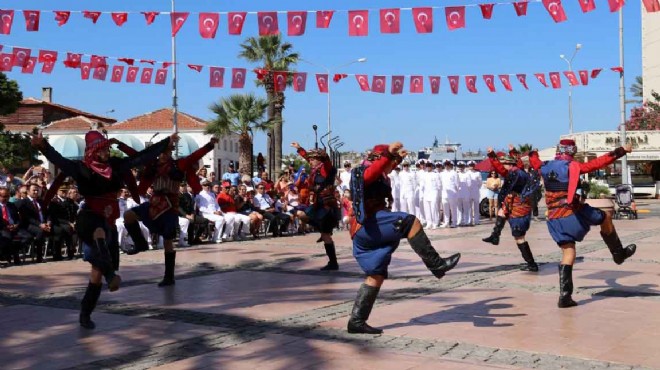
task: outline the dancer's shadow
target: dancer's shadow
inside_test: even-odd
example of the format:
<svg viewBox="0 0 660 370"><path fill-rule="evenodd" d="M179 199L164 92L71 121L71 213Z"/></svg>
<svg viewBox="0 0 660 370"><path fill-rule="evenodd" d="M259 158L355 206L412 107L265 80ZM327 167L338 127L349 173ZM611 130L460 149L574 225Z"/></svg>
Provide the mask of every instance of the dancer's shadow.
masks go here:
<svg viewBox="0 0 660 370"><path fill-rule="evenodd" d="M607 288L592 294L591 298L578 302L581 305L587 304L599 300L609 297L617 297L621 298L630 297L660 297L660 291L653 289L659 286L656 284L641 284L634 286L626 286L617 282L617 279L624 276L616 276L605 279L605 285L589 286L580 287L580 289L598 289ZM627 273L628 276L633 275L638 273Z"/></svg>
<svg viewBox="0 0 660 370"><path fill-rule="evenodd" d="M527 316L524 314L507 314L503 313L499 314L489 312L493 310L513 308L513 304L497 303L492 302L513 298L511 297L499 297L466 304L451 305L449 309L413 318L404 323L397 323L382 327L382 329L390 329L409 326L418 326L433 325L441 323L458 322L471 322L476 327L506 327L513 326L513 323L496 323L498 318L515 317Z"/></svg>

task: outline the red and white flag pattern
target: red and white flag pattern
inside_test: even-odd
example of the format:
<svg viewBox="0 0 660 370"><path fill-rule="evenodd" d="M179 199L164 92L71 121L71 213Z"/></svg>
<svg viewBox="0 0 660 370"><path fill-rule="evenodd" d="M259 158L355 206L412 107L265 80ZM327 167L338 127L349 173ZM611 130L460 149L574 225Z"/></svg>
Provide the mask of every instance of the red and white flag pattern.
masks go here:
<svg viewBox="0 0 660 370"><path fill-rule="evenodd" d="M529 89L526 80L526 74L517 74L516 76L518 80L525 89Z"/></svg>
<svg viewBox="0 0 660 370"><path fill-rule="evenodd" d="M70 11L54 11L55 17L56 23L57 21L58 26L62 26L67 23L70 17Z"/></svg>
<svg viewBox="0 0 660 370"><path fill-rule="evenodd" d="M288 74L287 72L277 71L278 72L273 72L273 81L274 91L277 92L282 92L286 90Z"/></svg>
<svg viewBox="0 0 660 370"><path fill-rule="evenodd" d="M124 12L114 12L110 14L113 21L116 25L120 27L125 23L127 22L128 18L128 13Z"/></svg>
<svg viewBox="0 0 660 370"><path fill-rule="evenodd" d="M222 67L210 67L209 69L210 87L222 88L224 83L224 75L225 69Z"/></svg>
<svg viewBox="0 0 660 370"><path fill-rule="evenodd" d="M526 16L527 14L528 2L525 0L526 1L514 2L513 4L516 15L520 17L521 16Z"/></svg>
<svg viewBox="0 0 660 370"><path fill-rule="evenodd" d="M187 64L188 68L197 72L201 72L203 68L203 65L191 64Z"/></svg>
<svg viewBox="0 0 660 370"><path fill-rule="evenodd" d="M139 71L139 67L135 67L131 66L132 67L128 67L126 78L126 82L129 83L133 83L135 82Z"/></svg>
<svg viewBox="0 0 660 370"><path fill-rule="evenodd" d="M54 51L44 50L39 50L38 62L43 63L50 61L54 62L57 60L58 52Z"/></svg>
<svg viewBox="0 0 660 370"><path fill-rule="evenodd" d="M162 69L157 69L155 78L154 83L162 85L166 83L168 70L166 69L168 68L160 68Z"/></svg>
<svg viewBox="0 0 660 370"><path fill-rule="evenodd" d="M370 87L369 85L368 76L366 75L355 75L357 81L361 90L364 91L370 91Z"/></svg>
<svg viewBox="0 0 660 370"><path fill-rule="evenodd" d="M550 72L549 74L552 87L556 89L562 88L561 87L561 80L559 72Z"/></svg>
<svg viewBox="0 0 660 370"><path fill-rule="evenodd" d="M535 73L534 75L537 79L544 87L548 87L548 84L547 84L545 75L542 73Z"/></svg>
<svg viewBox="0 0 660 370"><path fill-rule="evenodd" d="M91 68L90 63L81 63L80 65L81 79L84 80L88 80L90 76Z"/></svg>
<svg viewBox="0 0 660 370"><path fill-rule="evenodd" d="M589 78L589 71L585 70L581 70L577 73L579 74L581 84L586 86L587 84L588 86Z"/></svg>
<svg viewBox="0 0 660 370"><path fill-rule="evenodd" d="M13 57L14 55L13 65L19 67L24 67L27 63L31 55L31 49L14 47L13 50Z"/></svg>
<svg viewBox="0 0 660 370"><path fill-rule="evenodd" d="M392 76L391 81L392 79L391 94L401 94L403 93L404 81L404 76Z"/></svg>
<svg viewBox="0 0 660 370"><path fill-rule="evenodd" d="M482 15L483 19L487 19L488 20L492 18L493 11L494 7L494 4L481 4L479 5Z"/></svg>
<svg viewBox="0 0 660 370"><path fill-rule="evenodd" d="M590 74L591 79L596 79L602 70L602 68L597 68L599 69L593 69L591 72L591 76Z"/></svg>
<svg viewBox="0 0 660 370"><path fill-rule="evenodd" d="M121 81L123 77L124 67L124 66L119 65L115 65L112 69L111 82L116 83L122 82Z"/></svg>
<svg viewBox="0 0 660 370"><path fill-rule="evenodd" d="M190 13L186 12L171 12L170 15L172 33L172 37L175 37L186 21ZM143 76L144 74L144 69L143 71Z"/></svg>
<svg viewBox="0 0 660 370"><path fill-rule="evenodd" d="M140 79L140 83L145 84L150 84L152 80L153 70L153 68L149 68L151 67L147 68L143 68L142 71Z"/></svg>
<svg viewBox="0 0 660 370"><path fill-rule="evenodd" d="M78 53L72 53L68 52L66 60L64 61L64 65L69 68L78 68L81 64L81 62L82 54Z"/></svg>
<svg viewBox="0 0 660 370"><path fill-rule="evenodd" d="M567 19L564 9L562 5L561 0L542 0L543 5L550 15L555 22L558 23L566 21Z"/></svg>
<svg viewBox="0 0 660 370"><path fill-rule="evenodd" d="M219 13L199 13L199 32L201 37L207 39L211 39L215 38L216 34L219 24Z"/></svg>
<svg viewBox="0 0 660 370"><path fill-rule="evenodd" d="M400 8L389 8L387 9L380 9L380 33L391 33L396 34L400 33Z"/></svg>
<svg viewBox="0 0 660 370"><path fill-rule="evenodd" d="M328 75L326 74L316 74L316 79L319 92L324 93L328 93Z"/></svg>
<svg viewBox="0 0 660 370"><path fill-rule="evenodd" d="M595 0L579 0L579 4L583 12L586 13L592 11L596 9Z"/></svg>
<svg viewBox="0 0 660 370"><path fill-rule="evenodd" d="M30 57L22 68L21 72L24 73L28 74L32 74L34 70L37 63L37 57Z"/></svg>
<svg viewBox="0 0 660 370"><path fill-rule="evenodd" d="M468 91L472 93L476 93L478 92L476 88L476 76L472 76L468 75L469 76L465 76L465 80L466 86Z"/></svg>
<svg viewBox="0 0 660 370"><path fill-rule="evenodd" d="M231 35L241 35L247 12L228 12L228 33Z"/></svg>
<svg viewBox="0 0 660 370"><path fill-rule="evenodd" d="M421 7L417 8L412 8L412 13L415 26L417 33L429 33L433 32L433 8L429 7Z"/></svg>
<svg viewBox="0 0 660 370"><path fill-rule="evenodd" d="M14 18L14 10L0 10L0 34L10 35L11 31L11 30Z"/></svg>
<svg viewBox="0 0 660 370"><path fill-rule="evenodd" d="M293 73L293 90L297 92L305 92L306 88L306 83L307 73L303 72L295 72L297 73Z"/></svg>
<svg viewBox="0 0 660 370"><path fill-rule="evenodd" d="M368 36L369 21L368 10L349 10L348 14L349 36Z"/></svg>
<svg viewBox="0 0 660 370"><path fill-rule="evenodd" d="M277 12L257 12L258 27L258 31L260 36L270 35L274 35L279 34L279 28L278 21Z"/></svg>
<svg viewBox="0 0 660 370"><path fill-rule="evenodd" d="M424 84L424 80L423 76L417 75L412 75L410 78L410 93L423 93L424 89L423 90Z"/></svg>
<svg viewBox="0 0 660 370"><path fill-rule="evenodd" d="M499 75L498 77L503 86L504 86L505 90L510 91L512 91L512 86L510 82L510 76L508 75Z"/></svg>
<svg viewBox="0 0 660 370"><path fill-rule="evenodd" d="M14 66L14 55L12 54L11 54L4 53L0 54L0 71L4 72L11 71Z"/></svg>
<svg viewBox="0 0 660 370"><path fill-rule="evenodd" d="M38 10L24 10L23 13L25 18L26 24L26 30L29 32L39 31L40 17L40 11Z"/></svg>
<svg viewBox="0 0 660 370"><path fill-rule="evenodd" d="M454 7L446 7L445 10L446 22L449 30L453 30L461 28L465 28L465 6L456 6Z"/></svg>
<svg viewBox="0 0 660 370"><path fill-rule="evenodd" d="M102 13L99 11L86 11L86 10L82 12L84 18L91 19L92 21L92 23L96 24L99 18Z"/></svg>
<svg viewBox="0 0 660 370"><path fill-rule="evenodd" d="M564 74L568 80L570 86L576 86L580 84L577 78L577 77L573 71L564 71Z"/></svg>
<svg viewBox="0 0 660 370"><path fill-rule="evenodd" d="M494 82L494 75L483 75L483 80L490 92L496 92L496 90Z"/></svg>
<svg viewBox="0 0 660 370"><path fill-rule="evenodd" d="M459 89L459 76L448 76L447 78L449 82L450 86L450 89L453 94L457 94Z"/></svg>
<svg viewBox="0 0 660 370"><path fill-rule="evenodd" d="M245 84L245 80L246 74L247 72L245 68L232 68L232 75L231 88L243 88Z"/></svg>
<svg viewBox="0 0 660 370"><path fill-rule="evenodd" d="M47 61L43 63L41 72L44 73L48 74L52 73L53 70L55 66L55 60L50 60L52 61Z"/></svg>
<svg viewBox="0 0 660 370"><path fill-rule="evenodd" d="M616 12L620 10L623 6L625 2L625 0L608 0L608 4L611 12Z"/></svg>
<svg viewBox="0 0 660 370"><path fill-rule="evenodd" d="M322 11L320 10L316 12L316 27L319 28L329 28L330 23L332 19L334 12L333 10L324 10Z"/></svg>
<svg viewBox="0 0 660 370"><path fill-rule="evenodd" d="M438 94L440 89L441 76L429 76L429 82L432 94Z"/></svg>
<svg viewBox="0 0 660 370"><path fill-rule="evenodd" d="M98 80L105 81L107 74L108 70L108 66L106 65L102 65L94 69L94 72L92 76L92 78Z"/></svg>
<svg viewBox="0 0 660 370"><path fill-rule="evenodd" d="M150 12L140 12L145 16L145 20L147 25L151 25L155 20L155 18L161 13L152 11Z"/></svg>
<svg viewBox="0 0 660 370"><path fill-rule="evenodd" d="M287 36L300 36L304 35L306 29L307 17L307 11L288 11L287 14Z"/></svg>
<svg viewBox="0 0 660 370"><path fill-rule="evenodd" d="M385 93L386 83L386 76L379 76L373 75L372 80L371 91L375 93Z"/></svg>

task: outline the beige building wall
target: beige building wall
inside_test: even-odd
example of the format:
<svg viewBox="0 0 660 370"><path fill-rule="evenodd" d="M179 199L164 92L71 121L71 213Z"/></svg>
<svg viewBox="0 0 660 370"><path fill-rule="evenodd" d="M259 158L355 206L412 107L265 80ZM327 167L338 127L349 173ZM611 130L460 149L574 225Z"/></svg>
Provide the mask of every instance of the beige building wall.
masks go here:
<svg viewBox="0 0 660 370"><path fill-rule="evenodd" d="M660 12L651 13L647 13L642 5L642 71L644 86L644 99L651 99L651 90L660 93ZM632 77L628 77L629 82L633 82Z"/></svg>

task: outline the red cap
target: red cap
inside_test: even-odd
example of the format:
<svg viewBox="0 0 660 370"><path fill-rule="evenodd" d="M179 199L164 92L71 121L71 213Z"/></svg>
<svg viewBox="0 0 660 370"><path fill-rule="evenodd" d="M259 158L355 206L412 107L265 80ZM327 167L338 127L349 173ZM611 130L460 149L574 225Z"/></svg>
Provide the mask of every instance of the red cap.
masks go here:
<svg viewBox="0 0 660 370"><path fill-rule="evenodd" d="M572 139L561 139L559 143L561 145L567 145L576 146L576 144L574 140Z"/></svg>
<svg viewBox="0 0 660 370"><path fill-rule="evenodd" d="M221 187L231 187L231 183L228 181L223 181L221 185L223 186Z"/></svg>
<svg viewBox="0 0 660 370"><path fill-rule="evenodd" d="M106 143L109 144L108 140L106 139L102 133L98 131L93 130L86 133L85 138L86 147L91 148L99 146Z"/></svg>

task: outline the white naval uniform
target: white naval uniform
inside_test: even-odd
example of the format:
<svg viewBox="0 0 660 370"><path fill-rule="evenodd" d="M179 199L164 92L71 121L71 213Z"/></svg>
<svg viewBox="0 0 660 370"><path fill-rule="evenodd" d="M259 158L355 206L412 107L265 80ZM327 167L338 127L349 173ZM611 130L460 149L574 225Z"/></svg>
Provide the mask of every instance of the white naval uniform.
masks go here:
<svg viewBox="0 0 660 370"><path fill-rule="evenodd" d="M422 183L423 183L427 173L423 167L416 172L417 187L416 188L416 201L415 205L416 209L416 214L422 224L427 224L427 219L424 208L424 199L422 187Z"/></svg>
<svg viewBox="0 0 660 370"><path fill-rule="evenodd" d="M401 208L400 201L400 181L399 174L393 170L388 176L390 180L390 184L392 191L392 197L391 212L399 212Z"/></svg>
<svg viewBox="0 0 660 370"><path fill-rule="evenodd" d="M467 226L470 222L470 212L471 208L470 195L470 190L472 185L472 178L468 173L464 172L457 172L459 181L459 187L457 205L458 203L458 226Z"/></svg>
<svg viewBox="0 0 660 370"><path fill-rule="evenodd" d="M416 193L417 187L417 183L416 174L409 170L403 170L399 173L400 189L400 201L401 211L409 214L416 215L415 202Z"/></svg>
<svg viewBox="0 0 660 370"><path fill-rule="evenodd" d="M222 237L221 233L226 222L227 224L227 228L231 228L233 232L233 218L231 223L222 215L215 214L214 212L221 211L219 206L213 193L205 190L203 190L195 197L195 201L202 216L215 224L215 228L212 239L216 243L222 243Z"/></svg>
<svg viewBox="0 0 660 370"><path fill-rule="evenodd" d="M436 228L440 223L439 207L438 202L441 189L441 182L440 175L436 172L432 171L430 172L425 172L424 180L422 183L422 191L424 199L424 210L427 222L426 228Z"/></svg>
<svg viewBox="0 0 660 370"><path fill-rule="evenodd" d="M471 209L470 218L469 222L474 225L480 225L480 190L483 184L481 173L479 171L467 170L470 175L472 179L470 190L470 201Z"/></svg>
<svg viewBox="0 0 660 370"><path fill-rule="evenodd" d="M458 211L457 202L459 186L458 174L453 170L445 170L440 173L442 188L441 194L442 198L442 204L444 215L444 221L442 226L445 227L449 226L451 221L451 227L456 227L458 222Z"/></svg>

